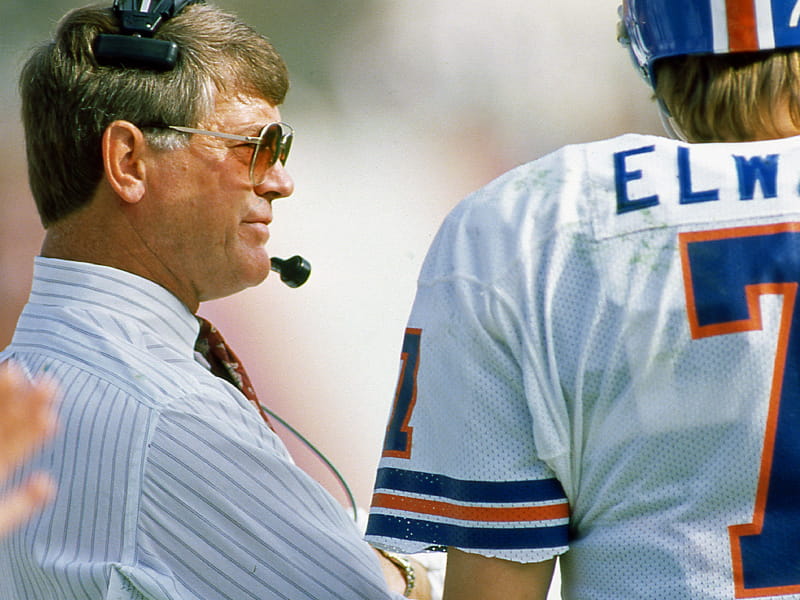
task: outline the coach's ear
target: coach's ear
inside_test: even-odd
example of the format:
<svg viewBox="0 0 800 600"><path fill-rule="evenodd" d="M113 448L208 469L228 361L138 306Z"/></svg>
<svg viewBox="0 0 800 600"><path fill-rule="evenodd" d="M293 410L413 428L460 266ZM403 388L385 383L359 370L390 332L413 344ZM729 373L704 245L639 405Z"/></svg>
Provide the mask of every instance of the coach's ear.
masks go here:
<svg viewBox="0 0 800 600"><path fill-rule="evenodd" d="M135 203L141 200L145 192L145 164L142 159L147 147L143 132L135 125L125 120L117 120L108 125L102 137L102 157L106 179L111 187L122 201L130 203Z"/></svg>

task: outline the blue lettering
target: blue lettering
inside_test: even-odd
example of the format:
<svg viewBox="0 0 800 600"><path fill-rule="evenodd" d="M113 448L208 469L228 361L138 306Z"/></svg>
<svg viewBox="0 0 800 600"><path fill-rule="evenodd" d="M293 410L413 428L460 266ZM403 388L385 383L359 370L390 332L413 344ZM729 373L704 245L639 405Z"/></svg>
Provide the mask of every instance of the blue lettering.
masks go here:
<svg viewBox="0 0 800 600"><path fill-rule="evenodd" d="M719 200L719 189L714 189L696 192L692 190L690 156L690 151L688 147L678 147L678 174L680 186L680 204L687 204Z"/></svg>
<svg viewBox="0 0 800 600"><path fill-rule="evenodd" d="M743 156L734 156L736 163L738 175L740 197L742 201L754 200L756 182L760 182L762 191L765 198L777 198L777 179L779 155L773 154L766 157L753 157L749 159Z"/></svg>
<svg viewBox="0 0 800 600"><path fill-rule="evenodd" d="M638 199L631 199L628 194L628 183L642 178L642 170L637 170L627 171L626 159L631 156L654 152L655 146L651 145L645 147L619 152L614 154L615 179L617 202L617 214L648 208L659 204L659 197L656 195Z"/></svg>

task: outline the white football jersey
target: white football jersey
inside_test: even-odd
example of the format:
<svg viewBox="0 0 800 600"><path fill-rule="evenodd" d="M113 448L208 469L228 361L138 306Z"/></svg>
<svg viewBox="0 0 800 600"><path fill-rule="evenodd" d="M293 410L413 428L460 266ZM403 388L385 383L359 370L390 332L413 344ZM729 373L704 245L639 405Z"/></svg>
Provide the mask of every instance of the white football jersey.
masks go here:
<svg viewBox="0 0 800 600"><path fill-rule="evenodd" d="M401 371L378 474L368 532L371 543L406 552L452 546L471 552L523 562L539 562L561 554L564 598L728 599L742 597L800 597L800 314L796 297L800 273L800 138L737 144L687 144L659 137L631 135L567 148L509 172L462 202L445 221L425 261L402 350Z"/></svg>

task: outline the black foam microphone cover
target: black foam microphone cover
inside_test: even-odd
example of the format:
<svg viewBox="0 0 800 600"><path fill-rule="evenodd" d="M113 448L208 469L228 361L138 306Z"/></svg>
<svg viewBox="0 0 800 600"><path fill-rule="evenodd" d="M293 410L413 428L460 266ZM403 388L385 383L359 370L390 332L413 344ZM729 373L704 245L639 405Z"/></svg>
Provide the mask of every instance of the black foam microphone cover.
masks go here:
<svg viewBox="0 0 800 600"><path fill-rule="evenodd" d="M274 257L271 258L271 269L280 274L280 279L288 286L294 288L301 286L308 280L311 272L311 266L309 262L301 256L296 255L286 259L282 259Z"/></svg>

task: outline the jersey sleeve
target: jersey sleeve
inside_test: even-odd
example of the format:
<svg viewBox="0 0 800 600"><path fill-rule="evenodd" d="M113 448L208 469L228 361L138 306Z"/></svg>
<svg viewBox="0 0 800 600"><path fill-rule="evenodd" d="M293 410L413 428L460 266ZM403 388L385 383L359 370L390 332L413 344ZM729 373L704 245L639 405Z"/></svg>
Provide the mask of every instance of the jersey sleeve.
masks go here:
<svg viewBox="0 0 800 600"><path fill-rule="evenodd" d="M519 266L502 258L516 255L511 238L503 234L506 224L494 224L480 215L457 213L444 224L426 260L404 340L400 375L378 472L367 535L370 542L407 553L452 546L466 551L523 562L541 562L567 550L569 508L564 490L542 453L559 428L534 421L533 414L545 413L559 400L544 393L543 381L530 361L528 348L530 333Z"/></svg>

